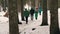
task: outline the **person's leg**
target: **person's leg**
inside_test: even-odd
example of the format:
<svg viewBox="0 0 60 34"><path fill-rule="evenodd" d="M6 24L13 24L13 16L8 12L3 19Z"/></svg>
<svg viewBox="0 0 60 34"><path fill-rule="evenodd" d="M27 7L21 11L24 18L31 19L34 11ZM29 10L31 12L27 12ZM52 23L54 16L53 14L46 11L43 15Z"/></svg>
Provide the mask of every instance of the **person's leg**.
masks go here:
<svg viewBox="0 0 60 34"><path fill-rule="evenodd" d="M28 23L28 16L27 18L27 25Z"/></svg>
<svg viewBox="0 0 60 34"><path fill-rule="evenodd" d="M28 24L28 17L26 17L26 24Z"/></svg>
<svg viewBox="0 0 60 34"><path fill-rule="evenodd" d="M27 17L25 17L26 19L26 23L27 21Z"/></svg>
<svg viewBox="0 0 60 34"><path fill-rule="evenodd" d="M41 10L39 14L41 15Z"/></svg>
<svg viewBox="0 0 60 34"><path fill-rule="evenodd" d="M33 20L33 15L31 15L31 20Z"/></svg>
<svg viewBox="0 0 60 34"><path fill-rule="evenodd" d="M35 18L37 21L38 15L38 13L35 14Z"/></svg>
<svg viewBox="0 0 60 34"><path fill-rule="evenodd" d="M37 20L37 17L34 18Z"/></svg>

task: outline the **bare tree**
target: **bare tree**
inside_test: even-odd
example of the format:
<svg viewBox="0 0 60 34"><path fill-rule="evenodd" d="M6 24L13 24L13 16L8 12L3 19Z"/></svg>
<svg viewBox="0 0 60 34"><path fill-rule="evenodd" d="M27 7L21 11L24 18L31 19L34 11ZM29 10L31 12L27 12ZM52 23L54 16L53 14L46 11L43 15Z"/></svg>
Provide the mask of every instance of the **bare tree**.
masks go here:
<svg viewBox="0 0 60 34"><path fill-rule="evenodd" d="M31 2L31 7L35 8L35 1L37 0L30 0Z"/></svg>
<svg viewBox="0 0 60 34"><path fill-rule="evenodd" d="M58 22L59 24L58 19L58 0L51 0L50 5L51 17L51 21L50 30L50 34L59 34L59 26Z"/></svg>
<svg viewBox="0 0 60 34"><path fill-rule="evenodd" d="M17 0L8 0L9 4L8 6L9 16L9 34L19 34L18 23L18 17L17 6Z"/></svg>
<svg viewBox="0 0 60 34"><path fill-rule="evenodd" d="M48 25L47 16L47 0L42 0L42 4L43 10L43 17L41 26L46 25Z"/></svg>
<svg viewBox="0 0 60 34"><path fill-rule="evenodd" d="M58 0L58 8L60 8L60 0Z"/></svg>
<svg viewBox="0 0 60 34"><path fill-rule="evenodd" d="M17 4L18 12L21 12L21 1L19 0L17 0Z"/></svg>
<svg viewBox="0 0 60 34"><path fill-rule="evenodd" d="M24 4L23 6L23 0L21 0L21 20L26 21L24 19L23 12L23 8Z"/></svg>

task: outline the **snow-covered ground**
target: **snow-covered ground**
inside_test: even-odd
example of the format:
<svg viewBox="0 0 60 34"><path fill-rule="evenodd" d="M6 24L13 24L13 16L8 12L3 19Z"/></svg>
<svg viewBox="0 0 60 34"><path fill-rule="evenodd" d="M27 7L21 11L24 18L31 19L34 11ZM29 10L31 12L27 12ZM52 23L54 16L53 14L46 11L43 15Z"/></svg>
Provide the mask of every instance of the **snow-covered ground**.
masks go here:
<svg viewBox="0 0 60 34"><path fill-rule="evenodd" d="M48 23L49 25L47 26L38 26L41 25L42 21L42 15L37 14L39 15L37 20L35 20L35 16L33 21L32 22L29 16L29 21L27 25L25 21L21 21L21 14L19 13L18 17L19 15L19 22L20 20L23 24L22 25L18 24L19 28L19 33L22 34L49 34L50 33L49 29L50 31L50 13L49 9L47 13L48 13ZM6 13L2 11L1 13L0 11L0 34L9 34L9 18L2 16ZM59 18L60 16L60 10L59 8L58 12ZM32 28L37 28L34 30L32 30ZM60 17L59 19L59 25L60 23ZM60 28L60 25L59 26Z"/></svg>

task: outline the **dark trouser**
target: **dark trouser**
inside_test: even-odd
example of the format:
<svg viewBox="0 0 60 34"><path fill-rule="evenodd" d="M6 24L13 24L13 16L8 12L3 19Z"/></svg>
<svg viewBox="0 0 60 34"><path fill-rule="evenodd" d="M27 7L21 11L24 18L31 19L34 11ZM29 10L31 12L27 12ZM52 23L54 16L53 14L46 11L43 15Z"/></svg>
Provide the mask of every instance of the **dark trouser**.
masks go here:
<svg viewBox="0 0 60 34"><path fill-rule="evenodd" d="M41 11L39 13L41 16Z"/></svg>
<svg viewBox="0 0 60 34"><path fill-rule="evenodd" d="M33 20L33 13L31 16L31 20Z"/></svg>
<svg viewBox="0 0 60 34"><path fill-rule="evenodd" d="M28 17L26 17L26 24L28 24Z"/></svg>
<svg viewBox="0 0 60 34"><path fill-rule="evenodd" d="M37 16L36 19L37 21Z"/></svg>

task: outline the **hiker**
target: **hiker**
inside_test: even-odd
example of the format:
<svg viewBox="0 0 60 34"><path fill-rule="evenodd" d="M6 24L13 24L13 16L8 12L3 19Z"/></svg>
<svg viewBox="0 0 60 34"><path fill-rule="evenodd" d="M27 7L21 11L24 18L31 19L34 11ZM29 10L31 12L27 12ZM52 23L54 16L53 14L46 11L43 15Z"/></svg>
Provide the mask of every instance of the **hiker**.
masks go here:
<svg viewBox="0 0 60 34"><path fill-rule="evenodd" d="M30 11L31 19L32 21L33 19L34 13L34 9L32 7Z"/></svg>
<svg viewBox="0 0 60 34"><path fill-rule="evenodd" d="M41 16L42 9L41 5L38 10L38 11Z"/></svg>
<svg viewBox="0 0 60 34"><path fill-rule="evenodd" d="M36 8L35 14L35 18L37 21L38 13L38 8Z"/></svg>
<svg viewBox="0 0 60 34"><path fill-rule="evenodd" d="M24 16L26 19L26 24L28 24L28 22L29 12L26 8L24 12Z"/></svg>

